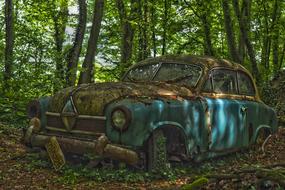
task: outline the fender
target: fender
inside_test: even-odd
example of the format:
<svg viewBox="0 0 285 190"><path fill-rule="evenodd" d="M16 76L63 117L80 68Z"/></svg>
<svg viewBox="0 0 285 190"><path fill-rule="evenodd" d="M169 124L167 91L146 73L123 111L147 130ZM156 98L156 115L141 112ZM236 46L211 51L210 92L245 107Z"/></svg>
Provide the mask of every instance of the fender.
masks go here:
<svg viewBox="0 0 285 190"><path fill-rule="evenodd" d="M37 117L41 122L40 121L42 130L43 129L46 127L47 118L46 120L46 114L45 114L48 109L50 99L52 98L48 96L46 97L42 97L36 100L33 100L28 104L27 109L27 114L30 120L31 119L34 117Z"/></svg>
<svg viewBox="0 0 285 190"><path fill-rule="evenodd" d="M254 143L255 142L257 138L260 131L260 130L265 129L269 130L271 134L272 132L272 128L270 126L266 125L259 125L255 131L254 138L252 139L255 139L251 142Z"/></svg>

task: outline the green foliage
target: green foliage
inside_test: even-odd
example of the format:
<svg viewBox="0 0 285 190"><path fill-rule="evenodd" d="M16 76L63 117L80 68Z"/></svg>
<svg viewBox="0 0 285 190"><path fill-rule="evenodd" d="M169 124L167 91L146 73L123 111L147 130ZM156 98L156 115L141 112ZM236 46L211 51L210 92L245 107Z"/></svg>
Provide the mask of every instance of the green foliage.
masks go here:
<svg viewBox="0 0 285 190"><path fill-rule="evenodd" d="M284 118L285 112L285 102L284 98L285 90L285 74L284 70L282 71L280 71L277 73L275 75L271 80L265 83L264 84L261 90L261 96L263 101L267 104L275 108L276 111L279 118L279 122L281 123L285 123L285 116Z"/></svg>
<svg viewBox="0 0 285 190"><path fill-rule="evenodd" d="M79 182L82 178L86 178L86 179L98 182L110 181L129 182L143 182L146 180L150 180L152 176L148 173L140 172L129 171L128 169L121 169L117 170L111 169L90 169L83 166L71 167L73 166L65 166L65 168L61 171L62 175L58 180L61 183L73 185Z"/></svg>
<svg viewBox="0 0 285 190"><path fill-rule="evenodd" d="M66 83L65 76L56 76L58 72L56 68L57 63L61 63L66 71L66 56L72 46L78 19L77 1L73 0L20 0L14 1L14 27L15 33L13 72L13 79L9 83L12 89L3 89L3 82L5 47L5 33L4 0L0 0L0 47L0 120L18 127L25 124L25 106L29 101L38 97L52 94L58 89L63 88ZM142 14L132 13L130 8L131 0L124 1L126 10L134 19L128 20L134 28L134 40L131 60L132 64L140 60L142 36L146 35L143 43L146 47L148 56L160 55L162 54L163 34L166 30L166 48L168 54L205 54L205 37L202 16L206 15L207 19L210 24L211 40L216 57L229 58L229 54L224 26L223 13L220 1L215 0L204 3L200 0L194 0L178 1L168 0L167 11L164 5L164 1L143 1L135 6ZM285 22L284 2L279 0L279 11L274 24L272 19L275 1L252 1L248 23L250 39L254 47L259 68L263 82L268 81L283 65L284 60ZM113 81L118 81L126 69L120 65L122 28L116 1L106 0L104 14L95 61L96 62L94 76L96 82ZM87 26L79 61L78 71L79 71L86 52L93 14L94 0L87 1ZM267 50L264 46L267 36L271 39L278 39L278 51L279 65L273 64L273 49L271 48L269 54L269 66L264 65L263 54ZM230 8L236 42L241 38L238 21L231 5ZM245 47L239 46L239 50L244 50L243 65L250 70L251 66ZM57 52L56 36L62 40L62 52ZM56 35L56 19L59 25L60 34ZM68 16L63 13L66 8L70 9ZM165 10L168 15L165 26L164 18ZM64 35L65 26L67 27Z"/></svg>
<svg viewBox="0 0 285 190"><path fill-rule="evenodd" d="M47 159L43 159L40 155L41 154L35 153L29 153L28 155L27 153L26 159L28 163L25 165L24 169L28 171L33 171L37 169L41 169L52 168L52 164Z"/></svg>
<svg viewBox="0 0 285 190"><path fill-rule="evenodd" d="M207 178L203 177L196 179L195 181L190 184L185 185L180 189L183 190L197 190L201 188L201 186L206 185L204 184L208 183L209 180Z"/></svg>

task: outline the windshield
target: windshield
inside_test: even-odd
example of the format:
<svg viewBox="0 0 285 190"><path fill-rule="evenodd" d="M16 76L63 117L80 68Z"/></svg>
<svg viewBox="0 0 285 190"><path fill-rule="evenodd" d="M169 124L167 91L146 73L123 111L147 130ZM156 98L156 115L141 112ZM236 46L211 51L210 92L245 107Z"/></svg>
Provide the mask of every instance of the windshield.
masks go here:
<svg viewBox="0 0 285 190"><path fill-rule="evenodd" d="M155 64L144 65L136 67L130 70L127 74L124 79L124 81L142 82L153 81L160 81L172 83L176 83L193 87L196 85L202 73L202 68L197 65L191 64L169 63L153 63Z"/></svg>

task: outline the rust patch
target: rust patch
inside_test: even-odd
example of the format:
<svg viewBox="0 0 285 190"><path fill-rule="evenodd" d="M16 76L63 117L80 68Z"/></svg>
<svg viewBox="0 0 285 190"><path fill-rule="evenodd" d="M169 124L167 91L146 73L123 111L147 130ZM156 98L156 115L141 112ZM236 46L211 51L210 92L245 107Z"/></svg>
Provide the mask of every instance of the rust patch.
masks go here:
<svg viewBox="0 0 285 190"><path fill-rule="evenodd" d="M140 83L112 82L114 83L99 83L84 85L82 85L76 88L70 88L64 89L56 94L54 96L51 101L49 111L54 112L60 113L69 97L72 96L75 106L79 114L84 115L95 115L102 116L105 105L118 99L125 97L139 97L143 96L152 98L153 97L163 97L171 99L178 99L178 97L186 97L193 96L192 92L188 89L177 85L160 82Z"/></svg>

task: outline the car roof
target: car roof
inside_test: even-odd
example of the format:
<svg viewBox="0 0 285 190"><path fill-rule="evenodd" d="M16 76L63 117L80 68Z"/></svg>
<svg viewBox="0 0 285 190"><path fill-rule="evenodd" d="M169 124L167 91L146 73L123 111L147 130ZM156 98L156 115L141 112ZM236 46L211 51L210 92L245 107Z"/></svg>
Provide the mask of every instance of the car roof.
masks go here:
<svg viewBox="0 0 285 190"><path fill-rule="evenodd" d="M207 56L186 55L185 55L165 55L161 56L152 58L148 58L144 60L139 62L132 67L130 68L136 67L140 65L145 65L153 63L157 63L161 62L166 63L175 63L194 64L201 65L209 69L211 69L217 67L222 67L232 69L236 69L244 71L247 73L249 72L241 65L228 60L222 59L218 59L213 57Z"/></svg>
<svg viewBox="0 0 285 190"><path fill-rule="evenodd" d="M161 63L159 62L166 63L175 64L179 63L184 64L195 64L204 67L204 73L206 73L212 69L217 68L222 68L236 70L237 70L241 71L249 75L252 81L254 81L254 80L250 72L244 67L242 65L229 60L224 59L220 59L209 56L186 55L185 55L162 55L164 56L160 56L152 58L148 58L139 62L128 69L128 71L136 67L155 63ZM200 81L198 86L196 88L201 89L203 82L208 78L204 75ZM261 101L258 92L255 82L253 82L254 87L256 92L256 94L255 98L259 101ZM128 73L126 71L125 75Z"/></svg>

